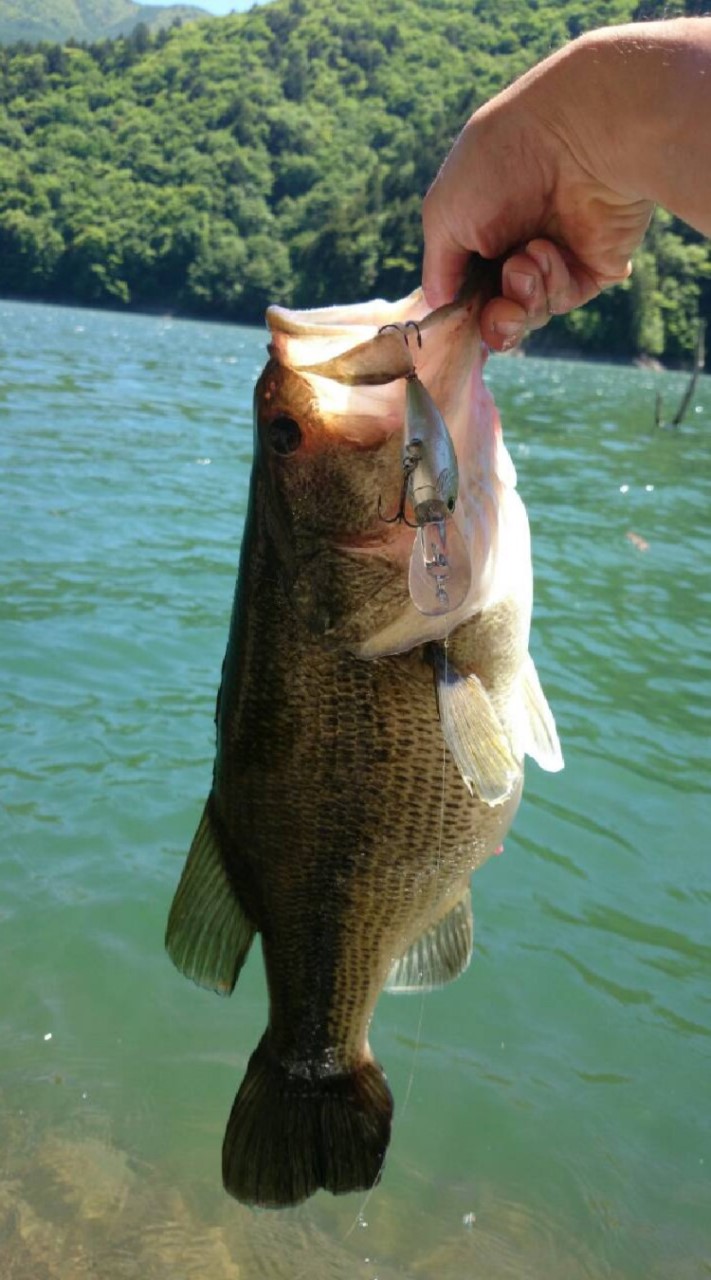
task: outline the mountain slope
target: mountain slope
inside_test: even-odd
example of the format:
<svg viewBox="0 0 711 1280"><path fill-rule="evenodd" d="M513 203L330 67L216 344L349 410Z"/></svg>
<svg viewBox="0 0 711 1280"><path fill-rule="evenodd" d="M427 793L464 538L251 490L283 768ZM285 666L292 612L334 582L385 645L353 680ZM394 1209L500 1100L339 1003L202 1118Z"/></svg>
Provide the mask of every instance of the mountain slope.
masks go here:
<svg viewBox="0 0 711 1280"><path fill-rule="evenodd" d="M422 245L421 198L455 134L474 108L544 55L587 27L629 20L641 9L631 0L506 0L409 0L274 0L245 13L86 47L0 49L0 294L97 304L160 308L259 322L269 302L310 306L406 293L418 283ZM707 241L660 215L631 282L542 331L535 340L630 356L639 350L678 360L693 347L698 311L711 312L711 251Z"/></svg>
<svg viewBox="0 0 711 1280"><path fill-rule="evenodd" d="M0 45L21 41L65 41L71 37L82 42L129 34L139 22L145 22L151 30L169 26L177 18L185 20L211 17L206 11L194 5L179 4L163 6L136 3L135 0L0 0Z"/></svg>

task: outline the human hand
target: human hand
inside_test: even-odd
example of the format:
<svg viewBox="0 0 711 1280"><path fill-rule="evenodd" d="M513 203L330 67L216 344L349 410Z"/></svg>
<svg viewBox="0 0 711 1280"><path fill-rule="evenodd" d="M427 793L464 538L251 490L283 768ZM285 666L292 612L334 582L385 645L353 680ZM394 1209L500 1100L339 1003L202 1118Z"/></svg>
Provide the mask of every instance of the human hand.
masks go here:
<svg viewBox="0 0 711 1280"><path fill-rule="evenodd" d="M561 248L553 241L538 237L528 242L523 249L511 254L502 266L502 296L493 298L481 309L480 326L482 338L493 350L506 351L518 345L528 333L545 325L553 315L563 314L589 301L615 280L598 282L585 266L567 250ZM628 261L618 279L625 279L632 267Z"/></svg>
<svg viewBox="0 0 711 1280"><path fill-rule="evenodd" d="M490 258L514 249L503 268L502 297L494 299L481 312L482 337L491 347L501 350L515 345L529 329L540 327L553 315L570 311L630 275L630 257L642 240L654 205L640 193L625 168L625 144L604 76L594 33L549 58L479 110L466 125L426 197L423 208L425 243L423 288L432 307L451 300L462 279L472 250Z"/></svg>

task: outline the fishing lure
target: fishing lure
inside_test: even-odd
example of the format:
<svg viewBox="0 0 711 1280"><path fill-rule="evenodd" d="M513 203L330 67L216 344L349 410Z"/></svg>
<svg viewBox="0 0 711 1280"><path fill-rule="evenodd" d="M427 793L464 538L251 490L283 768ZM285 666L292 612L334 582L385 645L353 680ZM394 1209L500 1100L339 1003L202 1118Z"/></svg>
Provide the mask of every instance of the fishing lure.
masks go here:
<svg viewBox="0 0 711 1280"><path fill-rule="evenodd" d="M457 459L452 439L443 417L429 392L414 370L406 375L406 405L402 463L403 478L398 509L394 516L387 518L380 514L387 523L402 522L417 530L409 565L409 592L415 607L424 615L440 615L453 611L463 603L471 583L470 559L463 536L454 520L459 481ZM387 325L383 328L397 328L408 343L408 328L415 329L418 347L423 343L418 325L411 321L406 326ZM409 520L406 511L408 505L414 518Z"/></svg>

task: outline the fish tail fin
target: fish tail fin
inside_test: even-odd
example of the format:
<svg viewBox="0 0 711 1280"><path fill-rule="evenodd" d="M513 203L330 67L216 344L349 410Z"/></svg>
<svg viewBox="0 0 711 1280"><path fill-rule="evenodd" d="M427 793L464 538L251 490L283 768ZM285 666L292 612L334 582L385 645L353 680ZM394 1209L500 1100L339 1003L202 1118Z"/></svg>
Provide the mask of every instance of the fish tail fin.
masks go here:
<svg viewBox="0 0 711 1280"><path fill-rule="evenodd" d="M241 1202L264 1207L284 1207L302 1202L321 1187L335 1194L369 1189L379 1180L390 1135L393 1101L383 1071L373 1059L365 1060L350 1074L308 1075L289 1071L271 1049L268 1031L252 1056L229 1118L223 1146L223 1180L226 1190Z"/></svg>

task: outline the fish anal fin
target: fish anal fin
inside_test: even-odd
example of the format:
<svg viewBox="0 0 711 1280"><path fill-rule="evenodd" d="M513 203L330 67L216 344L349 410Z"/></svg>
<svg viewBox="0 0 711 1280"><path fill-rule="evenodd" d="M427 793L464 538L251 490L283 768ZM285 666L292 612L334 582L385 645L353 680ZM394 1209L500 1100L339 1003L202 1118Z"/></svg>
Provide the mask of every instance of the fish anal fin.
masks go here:
<svg viewBox="0 0 711 1280"><path fill-rule="evenodd" d="M553 715L542 689L536 668L529 653L523 665L522 676L523 720L523 744L525 753L532 757L541 768L550 772L556 772L563 769L564 761Z"/></svg>
<svg viewBox="0 0 711 1280"><path fill-rule="evenodd" d="M225 870L219 839L211 812L212 804L209 797L196 832L171 906L166 933L165 942L169 955L179 970L198 984L226 996L232 992L256 930L243 911Z"/></svg>
<svg viewBox="0 0 711 1280"><path fill-rule="evenodd" d="M521 777L522 766L514 757L509 737L487 691L476 674L461 675L447 659L439 646L434 646L437 695L441 727L447 745L470 793L490 805L497 805L509 798Z"/></svg>
<svg viewBox="0 0 711 1280"><path fill-rule="evenodd" d="M350 1071L339 1074L316 1068L311 1072L293 1071L274 1054L267 1031L251 1058L227 1123L222 1156L223 1180L226 1190L240 1202L267 1208L279 1208L299 1204L321 1187L335 1194L369 1189L379 1180L390 1136L393 1101L383 1071L370 1057Z"/></svg>
<svg viewBox="0 0 711 1280"><path fill-rule="evenodd" d="M474 926L469 883L468 878L463 894L445 916L430 926L394 964L385 983L385 990L393 993L420 992L439 987L460 976L470 964L473 947Z"/></svg>

